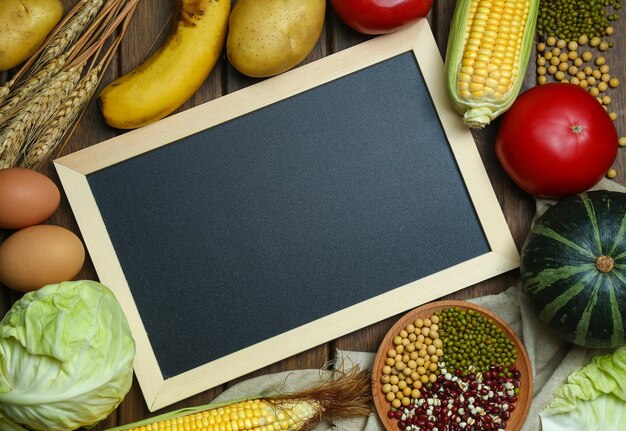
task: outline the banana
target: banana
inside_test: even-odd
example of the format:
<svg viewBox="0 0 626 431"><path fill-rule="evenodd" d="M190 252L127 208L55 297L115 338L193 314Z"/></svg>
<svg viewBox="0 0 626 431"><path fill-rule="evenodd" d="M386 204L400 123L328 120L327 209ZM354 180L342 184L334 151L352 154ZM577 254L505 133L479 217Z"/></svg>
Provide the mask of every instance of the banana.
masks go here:
<svg viewBox="0 0 626 431"><path fill-rule="evenodd" d="M227 31L228 18L230 13L230 0L176 0L176 10L168 36L159 49L138 67L107 85L99 95L99 103L106 123L113 127L121 129L131 129L141 127L163 118L178 108L193 95L206 79L220 56Z"/></svg>

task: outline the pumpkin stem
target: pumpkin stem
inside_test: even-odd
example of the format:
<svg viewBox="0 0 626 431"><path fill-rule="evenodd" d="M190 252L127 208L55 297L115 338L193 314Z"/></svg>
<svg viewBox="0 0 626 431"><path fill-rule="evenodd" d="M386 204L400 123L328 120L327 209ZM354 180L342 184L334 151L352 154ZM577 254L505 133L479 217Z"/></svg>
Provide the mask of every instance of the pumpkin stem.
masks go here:
<svg viewBox="0 0 626 431"><path fill-rule="evenodd" d="M611 271L614 267L614 261L611 257L604 255L597 257L596 263L596 267L600 272L607 273Z"/></svg>

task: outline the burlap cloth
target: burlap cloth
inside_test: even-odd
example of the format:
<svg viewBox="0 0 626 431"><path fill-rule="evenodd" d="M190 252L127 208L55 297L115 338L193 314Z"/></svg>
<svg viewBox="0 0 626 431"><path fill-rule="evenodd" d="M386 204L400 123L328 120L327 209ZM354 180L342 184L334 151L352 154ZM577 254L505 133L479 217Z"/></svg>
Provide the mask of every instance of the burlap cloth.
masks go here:
<svg viewBox="0 0 626 431"><path fill-rule="evenodd" d="M539 321L518 284L499 294L486 296L469 300L494 312L506 321L523 341L532 365L534 380L533 400L529 414L521 431L537 431L541 429L539 414L553 398L553 392L566 381L566 377L572 372L584 366L597 351L574 346L559 339L552 331ZM215 399L216 402L253 396L293 392L328 379L330 371L304 369L261 376L240 383L230 388ZM314 430L321 431L332 429L339 431L383 431L384 429L374 410L368 418L358 418L334 421L334 423L323 422ZM372 352L338 351L333 366L349 368L353 365L358 365L362 368L370 368L376 354ZM609 180L604 180L594 188L626 192L626 188ZM537 216L541 215L554 201L537 200Z"/></svg>

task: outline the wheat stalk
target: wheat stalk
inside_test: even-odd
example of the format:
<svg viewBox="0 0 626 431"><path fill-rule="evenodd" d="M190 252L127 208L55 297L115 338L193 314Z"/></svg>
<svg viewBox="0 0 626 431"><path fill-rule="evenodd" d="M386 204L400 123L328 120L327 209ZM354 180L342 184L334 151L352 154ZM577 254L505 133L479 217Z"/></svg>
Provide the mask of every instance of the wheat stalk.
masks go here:
<svg viewBox="0 0 626 431"><path fill-rule="evenodd" d="M65 145L76 128L102 77L101 72L107 68L119 45L135 10L139 0L80 0L50 34L44 43L11 79L0 87L0 103L7 101L0 109L0 169L13 166L18 162L27 167L39 167L63 139ZM90 63L85 76L81 79L82 70ZM117 35L110 41L111 36L117 31Z"/></svg>
<svg viewBox="0 0 626 431"><path fill-rule="evenodd" d="M45 127L40 135L29 140L28 149L20 165L27 168L36 169L44 162L71 128L77 118L81 113L91 99L98 85L99 79L99 74L102 69L102 65L94 68L84 76L76 86L72 92L64 101L62 106L53 116L51 120Z"/></svg>
<svg viewBox="0 0 626 431"><path fill-rule="evenodd" d="M80 78L82 67L77 67L59 73L50 80L49 85L36 93L25 106L13 115L9 121L5 123L0 131L0 169L14 166L22 146L31 130L38 127L48 120L49 115L54 112L59 101L65 99L76 85Z"/></svg>

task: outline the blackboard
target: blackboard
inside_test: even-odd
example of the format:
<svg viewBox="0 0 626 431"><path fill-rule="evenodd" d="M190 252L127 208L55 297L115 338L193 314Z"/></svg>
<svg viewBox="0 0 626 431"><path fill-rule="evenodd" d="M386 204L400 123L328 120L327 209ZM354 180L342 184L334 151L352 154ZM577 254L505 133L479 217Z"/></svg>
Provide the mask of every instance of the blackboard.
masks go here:
<svg viewBox="0 0 626 431"><path fill-rule="evenodd" d="M414 50L408 47L302 91L287 93L275 101L189 133L85 173L83 182L115 260L131 298L133 313L141 323L139 330L149 343L151 361L164 383L203 368L209 385L225 377L220 361L226 358L243 358L242 374L275 360L276 354L261 360L248 349L270 347L284 357L319 343L320 325L335 326L334 320L345 322L336 332L325 330L334 337L397 313L448 292L450 287L423 282L451 270L458 275L463 264L503 253L495 252L484 218L463 170L463 161L453 150L453 139L431 94L442 82L431 82ZM364 318L355 316L355 307L379 307L408 285L415 297ZM507 265L491 266L490 275L517 265L513 242L506 244ZM122 136L128 144L151 137L141 130ZM184 129L192 120L184 114L165 120ZM72 204L91 254L86 232L92 229L80 220L81 209ZM92 256L101 280L119 284L118 276L109 277L98 268L98 259ZM462 288L475 280L461 276L453 288ZM68 197L72 194L70 182L63 181ZM245 99L245 93L234 102L226 100L227 107ZM100 143L111 151L115 142ZM282 88L280 79L274 79L274 88ZM158 401L151 400L150 407L161 407ZM67 159L60 159L57 166L66 166Z"/></svg>

